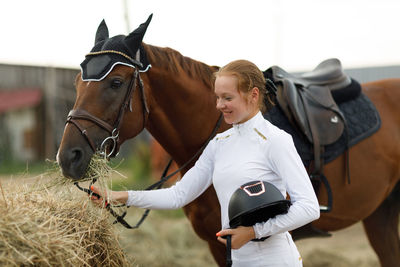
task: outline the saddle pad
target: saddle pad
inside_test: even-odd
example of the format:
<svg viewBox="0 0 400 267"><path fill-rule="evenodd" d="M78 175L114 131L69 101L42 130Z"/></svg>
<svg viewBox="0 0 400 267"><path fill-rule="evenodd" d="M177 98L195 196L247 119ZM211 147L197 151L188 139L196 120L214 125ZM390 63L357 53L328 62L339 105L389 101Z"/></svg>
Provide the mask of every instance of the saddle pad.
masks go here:
<svg viewBox="0 0 400 267"><path fill-rule="evenodd" d="M338 106L346 119L347 125L347 131L349 143L348 147L352 146L376 132L380 128L381 124L380 117L375 107L368 97L362 93L358 97L349 101L341 103ZM280 107L276 105L268 112L264 114L264 118L281 129L292 135L295 146L303 162L307 166L310 164L314 157L312 145L306 138L304 135L294 128L292 126L284 114ZM325 146L325 152L323 156L325 164L332 161L346 151L346 128L341 137L335 143Z"/></svg>

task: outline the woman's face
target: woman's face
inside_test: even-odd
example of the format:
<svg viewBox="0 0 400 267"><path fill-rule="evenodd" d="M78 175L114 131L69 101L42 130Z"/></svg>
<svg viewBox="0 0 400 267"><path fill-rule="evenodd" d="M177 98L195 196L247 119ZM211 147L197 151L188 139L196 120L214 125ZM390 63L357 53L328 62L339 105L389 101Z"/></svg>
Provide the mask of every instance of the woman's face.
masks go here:
<svg viewBox="0 0 400 267"><path fill-rule="evenodd" d="M229 124L235 124L242 123L248 120L254 116L259 110L257 102L258 98L258 88L255 88L250 92L246 94L239 92L238 87L238 81L236 77L231 75L222 75L217 77L215 81L215 92L217 100L217 104L216 106L223 114L225 122ZM255 100L254 93L255 89L257 90L257 96Z"/></svg>

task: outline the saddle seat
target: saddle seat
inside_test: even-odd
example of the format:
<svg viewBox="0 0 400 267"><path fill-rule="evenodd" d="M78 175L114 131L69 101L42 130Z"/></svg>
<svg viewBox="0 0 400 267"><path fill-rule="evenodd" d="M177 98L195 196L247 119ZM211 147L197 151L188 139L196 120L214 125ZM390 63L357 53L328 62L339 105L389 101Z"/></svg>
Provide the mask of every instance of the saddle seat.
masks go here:
<svg viewBox="0 0 400 267"><path fill-rule="evenodd" d="M271 68L272 70L273 80L289 79L294 83L298 85L302 85L304 87L308 87L311 85L328 86L331 91L343 88L351 84L351 78L344 73L343 69L339 60L335 58L325 60L315 67L314 70L298 75L291 74L287 72L278 66L272 66Z"/></svg>

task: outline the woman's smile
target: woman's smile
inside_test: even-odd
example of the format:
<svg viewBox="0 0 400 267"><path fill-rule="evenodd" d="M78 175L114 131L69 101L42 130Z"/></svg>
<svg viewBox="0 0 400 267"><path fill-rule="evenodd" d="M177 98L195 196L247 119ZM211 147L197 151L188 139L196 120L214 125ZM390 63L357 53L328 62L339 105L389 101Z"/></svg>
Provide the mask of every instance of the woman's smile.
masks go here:
<svg viewBox="0 0 400 267"><path fill-rule="evenodd" d="M241 123L246 121L252 117L258 112L258 108L257 104L251 103L248 99L248 94L241 93L238 88L238 81L236 77L231 75L223 75L217 77L215 81L215 92L217 100L217 104L216 106L223 114L226 123L231 124L236 124Z"/></svg>

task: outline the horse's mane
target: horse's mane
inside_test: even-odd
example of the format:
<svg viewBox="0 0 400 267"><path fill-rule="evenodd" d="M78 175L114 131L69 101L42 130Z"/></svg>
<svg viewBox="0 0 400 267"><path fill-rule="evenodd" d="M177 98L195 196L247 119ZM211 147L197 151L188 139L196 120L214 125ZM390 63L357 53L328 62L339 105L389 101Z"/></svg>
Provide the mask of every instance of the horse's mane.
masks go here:
<svg viewBox="0 0 400 267"><path fill-rule="evenodd" d="M178 75L182 75L182 72L186 73L189 77L194 78L201 80L209 87L211 87L211 78L214 72L218 70L218 67L214 66L210 66L203 63L190 58L184 56L177 51L168 47L164 48L159 47L146 44L144 44L148 59L152 65L160 67L165 69L168 71Z"/></svg>

